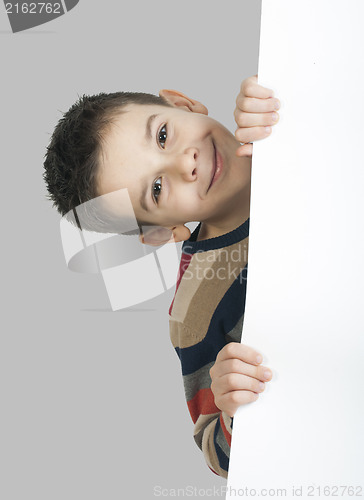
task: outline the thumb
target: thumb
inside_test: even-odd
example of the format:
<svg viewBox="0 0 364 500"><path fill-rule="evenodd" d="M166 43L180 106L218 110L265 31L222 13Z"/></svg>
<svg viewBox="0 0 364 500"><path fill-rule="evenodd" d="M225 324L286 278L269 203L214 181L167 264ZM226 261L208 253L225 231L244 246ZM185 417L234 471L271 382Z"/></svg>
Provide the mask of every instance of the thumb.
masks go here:
<svg viewBox="0 0 364 500"><path fill-rule="evenodd" d="M242 145L236 150L236 156L241 157L248 157L252 156L253 148L253 144L251 143L247 143Z"/></svg>

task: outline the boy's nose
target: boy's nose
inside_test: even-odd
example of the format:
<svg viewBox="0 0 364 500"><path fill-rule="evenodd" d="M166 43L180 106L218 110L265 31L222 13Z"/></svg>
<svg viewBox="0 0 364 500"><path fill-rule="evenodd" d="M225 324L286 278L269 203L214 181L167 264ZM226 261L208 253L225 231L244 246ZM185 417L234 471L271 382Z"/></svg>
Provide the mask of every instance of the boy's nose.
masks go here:
<svg viewBox="0 0 364 500"><path fill-rule="evenodd" d="M174 170L186 181L195 181L197 177L197 166L198 158L199 154L197 149L191 147L180 153L176 156L174 164Z"/></svg>

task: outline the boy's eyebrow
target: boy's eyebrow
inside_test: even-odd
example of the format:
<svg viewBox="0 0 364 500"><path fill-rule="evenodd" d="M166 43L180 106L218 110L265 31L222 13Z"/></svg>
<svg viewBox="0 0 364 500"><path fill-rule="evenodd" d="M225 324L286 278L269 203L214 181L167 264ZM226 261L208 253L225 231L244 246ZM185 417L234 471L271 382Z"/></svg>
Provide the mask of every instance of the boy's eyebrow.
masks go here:
<svg viewBox="0 0 364 500"><path fill-rule="evenodd" d="M146 125L146 131L145 136L146 140L150 140L152 138L152 134L151 130L152 126L152 123L154 120L158 115L159 114L152 114L148 119Z"/></svg>

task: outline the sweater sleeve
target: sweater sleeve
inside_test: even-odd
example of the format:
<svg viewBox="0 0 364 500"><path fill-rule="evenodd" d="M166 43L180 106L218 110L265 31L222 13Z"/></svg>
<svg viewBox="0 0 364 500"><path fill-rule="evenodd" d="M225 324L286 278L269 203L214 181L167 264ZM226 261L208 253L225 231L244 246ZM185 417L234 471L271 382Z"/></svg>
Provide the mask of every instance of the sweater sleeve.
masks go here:
<svg viewBox="0 0 364 500"><path fill-rule="evenodd" d="M188 408L194 425L194 438L196 443L203 453L207 464L212 471L218 475L227 478L229 462L232 431L232 418L217 408L214 402L214 396L210 387L206 387L197 391L193 398L187 401ZM185 386L186 395L192 389Z"/></svg>
<svg viewBox="0 0 364 500"><path fill-rule="evenodd" d="M216 406L211 388L210 370L213 365L220 350L228 343L241 338L245 304L246 281L245 276L247 266L245 250L247 238L241 240L242 235L237 231L237 241L223 241L227 246L217 247L220 238L198 242L198 246L205 245L205 249L194 248L195 253L182 253L180 268L174 297L169 312L170 338L181 363L183 381L188 408L194 425L194 439L201 450L208 465L213 472L225 478L228 474L232 429L232 418ZM236 231L227 236L231 237Z"/></svg>
<svg viewBox="0 0 364 500"><path fill-rule="evenodd" d="M193 435L196 443L203 453L206 463L213 472L225 478L227 477L228 471L232 431L232 418L218 408L215 404L214 397L211 386L210 370L215 361L217 352L215 346L210 344L207 336L199 343L196 338L198 334L182 323L171 320L170 325L171 337L180 340L174 343L176 351L180 359L181 363L183 382L188 409L194 425ZM181 346L181 338L190 345ZM222 337L221 344L218 350L227 342Z"/></svg>

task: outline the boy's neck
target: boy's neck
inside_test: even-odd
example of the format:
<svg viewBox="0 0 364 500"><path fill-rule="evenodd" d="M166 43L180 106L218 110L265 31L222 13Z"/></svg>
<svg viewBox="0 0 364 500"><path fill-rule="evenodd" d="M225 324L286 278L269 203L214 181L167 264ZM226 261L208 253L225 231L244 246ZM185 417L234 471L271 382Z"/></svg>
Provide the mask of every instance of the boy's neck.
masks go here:
<svg viewBox="0 0 364 500"><path fill-rule="evenodd" d="M224 235L232 231L238 227L248 219L250 215L250 183L249 183L241 194L238 205L237 203L236 208L229 218L225 218L219 222L211 224L208 222L202 222L200 230L197 237L197 241L204 240Z"/></svg>

